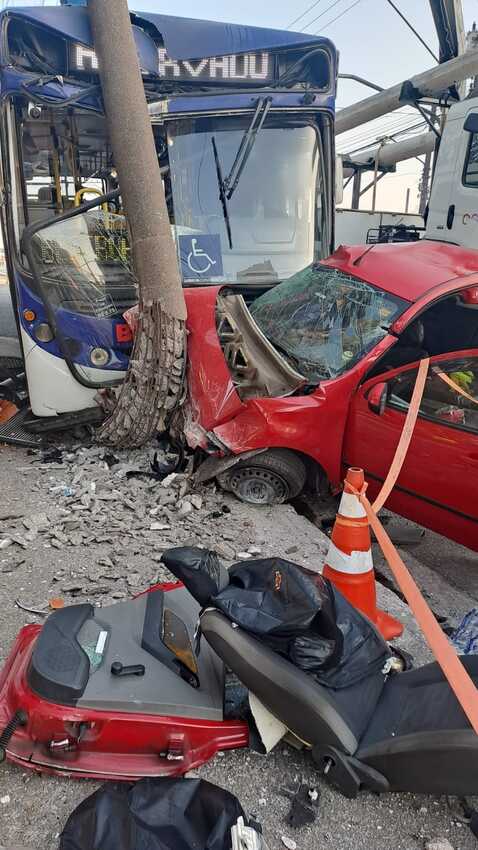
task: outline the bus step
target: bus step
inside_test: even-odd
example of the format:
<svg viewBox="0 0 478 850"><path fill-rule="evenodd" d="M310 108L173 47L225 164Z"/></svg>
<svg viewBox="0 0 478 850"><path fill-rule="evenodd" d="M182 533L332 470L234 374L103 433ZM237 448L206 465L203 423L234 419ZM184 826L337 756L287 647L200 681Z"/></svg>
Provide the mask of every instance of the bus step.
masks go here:
<svg viewBox="0 0 478 850"><path fill-rule="evenodd" d="M9 444L32 448L39 448L42 444L42 436L33 434L25 429L24 424L26 418L29 412L28 408L21 410L8 420L4 422L0 422L0 443L4 443Z"/></svg>

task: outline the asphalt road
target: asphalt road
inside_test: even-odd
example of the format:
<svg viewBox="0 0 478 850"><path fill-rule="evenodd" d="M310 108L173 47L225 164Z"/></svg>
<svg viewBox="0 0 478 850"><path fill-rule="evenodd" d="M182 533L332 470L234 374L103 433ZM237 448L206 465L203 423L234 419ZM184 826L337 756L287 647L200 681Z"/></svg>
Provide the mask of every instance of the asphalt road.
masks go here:
<svg viewBox="0 0 478 850"><path fill-rule="evenodd" d="M14 314L12 309L10 293L8 286L4 284L0 284L0 336L16 337L17 333Z"/></svg>

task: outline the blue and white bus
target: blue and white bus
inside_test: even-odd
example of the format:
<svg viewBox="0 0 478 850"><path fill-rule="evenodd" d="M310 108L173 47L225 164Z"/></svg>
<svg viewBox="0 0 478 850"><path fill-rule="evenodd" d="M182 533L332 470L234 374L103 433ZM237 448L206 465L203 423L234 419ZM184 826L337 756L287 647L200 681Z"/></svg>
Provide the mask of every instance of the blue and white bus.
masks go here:
<svg viewBox="0 0 478 850"><path fill-rule="evenodd" d="M334 116L338 57L330 40L300 33L143 13L130 13L184 286L223 284L249 292L283 281L316 259L329 254L333 243L334 177ZM87 7L10 8L0 13L2 223L10 288L18 323L18 345L0 341L0 381L19 369L26 374L26 393L31 408L26 420L33 430L94 418L97 388L118 384L126 370L132 340L122 315L137 299L129 258L128 232L103 111L100 84ZM141 157L141 139L137 138L137 155Z"/></svg>

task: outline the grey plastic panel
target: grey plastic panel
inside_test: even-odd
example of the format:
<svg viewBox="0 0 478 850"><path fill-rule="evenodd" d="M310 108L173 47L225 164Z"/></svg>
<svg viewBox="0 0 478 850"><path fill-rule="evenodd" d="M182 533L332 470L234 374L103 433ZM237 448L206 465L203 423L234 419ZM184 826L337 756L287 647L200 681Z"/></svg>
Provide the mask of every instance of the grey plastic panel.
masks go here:
<svg viewBox="0 0 478 850"><path fill-rule="evenodd" d="M223 719L224 675L223 664L204 640L198 660L200 688L196 690L141 647L141 641L146 604L146 595L137 599L95 610L95 621L110 632L107 642L101 667L92 674L82 698L77 703L78 707L133 713L140 713L219 721ZM186 589L182 588L165 593L165 607L169 608L185 622L192 640L200 608ZM116 677L111 674L111 663L119 660L123 665L140 664L145 665L145 675L141 677L134 676Z"/></svg>
<svg viewBox="0 0 478 850"><path fill-rule="evenodd" d="M335 747L350 755L356 752L358 745L356 737L335 706L331 692L317 683L310 677L241 629L233 627L231 622L219 612L208 609L201 617L202 634L224 662L250 691L255 694L269 711L300 739L308 744Z"/></svg>

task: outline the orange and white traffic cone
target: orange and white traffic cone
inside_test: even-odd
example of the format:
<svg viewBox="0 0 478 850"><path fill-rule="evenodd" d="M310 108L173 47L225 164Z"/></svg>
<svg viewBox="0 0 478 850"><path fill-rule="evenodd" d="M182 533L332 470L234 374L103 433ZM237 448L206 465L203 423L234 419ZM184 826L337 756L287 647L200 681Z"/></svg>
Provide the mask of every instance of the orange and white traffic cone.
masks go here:
<svg viewBox="0 0 478 850"><path fill-rule="evenodd" d="M364 474L362 469L350 468L345 479L344 489L334 527L323 573L352 605L364 613L377 627L385 639L389 640L403 634L403 625L389 614L377 609L375 580L372 557L370 529L367 515L355 491L361 491L364 484Z"/></svg>

